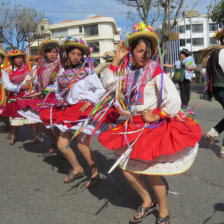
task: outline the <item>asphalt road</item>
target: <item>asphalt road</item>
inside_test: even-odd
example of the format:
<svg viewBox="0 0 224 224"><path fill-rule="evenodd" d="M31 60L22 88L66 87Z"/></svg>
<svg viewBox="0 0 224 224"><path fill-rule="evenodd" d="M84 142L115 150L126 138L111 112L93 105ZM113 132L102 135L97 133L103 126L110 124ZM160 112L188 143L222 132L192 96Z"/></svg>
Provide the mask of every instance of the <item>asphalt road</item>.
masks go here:
<svg viewBox="0 0 224 224"><path fill-rule="evenodd" d="M91 224L95 223L100 224L124 224L129 222L129 218L133 215L134 211L141 203L140 199L127 183L123 177L121 172L118 167L109 178L106 173L114 162L113 154L101 146L95 137L91 141L91 147L96 156L103 181L97 186L90 190L86 189L84 185L88 178L89 172L88 167L82 157L77 151L74 142L73 147L86 172L86 176L70 184L64 184L63 180L70 167L67 162L59 153L51 156L47 156L49 141L46 136L42 136L44 141L40 144L36 145L32 143L32 132L30 127L22 127L19 132L16 144L12 146L8 146L7 134L0 134L0 224ZM224 135L221 135L217 140L212 148L208 147L206 140L202 136L199 152L195 162L191 169L187 172L181 175L164 177L168 184L168 203L172 224L224 224L224 159L221 159L217 156L221 146ZM223 111L220 105L216 102L211 102L199 99L199 97L192 97L191 105L196 108L195 113L204 133L216 124L223 116ZM142 223L155 223L156 211L151 215L146 217Z"/></svg>

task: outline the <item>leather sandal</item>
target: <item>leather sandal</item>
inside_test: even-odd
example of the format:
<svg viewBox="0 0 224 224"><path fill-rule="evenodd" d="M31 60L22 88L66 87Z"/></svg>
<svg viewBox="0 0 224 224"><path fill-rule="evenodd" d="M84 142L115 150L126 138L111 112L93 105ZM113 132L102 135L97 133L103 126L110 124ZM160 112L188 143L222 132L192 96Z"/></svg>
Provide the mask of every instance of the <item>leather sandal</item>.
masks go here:
<svg viewBox="0 0 224 224"><path fill-rule="evenodd" d="M130 220L129 224L130 223L140 223L143 219L145 217L150 214L154 209L155 211L156 205L155 203L152 203L151 206L147 207L141 207L143 206L138 207L138 208ZM137 214L137 218L136 219L135 214Z"/></svg>
<svg viewBox="0 0 224 224"><path fill-rule="evenodd" d="M57 146L56 145L52 143L49 148L48 153L49 156L54 153L56 152Z"/></svg>
<svg viewBox="0 0 224 224"><path fill-rule="evenodd" d="M72 170L68 173L68 177L67 175L68 179L66 180L64 180L64 182L65 184L70 183L83 176L84 176L84 173L86 172L83 171L79 173L75 174L74 174Z"/></svg>
<svg viewBox="0 0 224 224"><path fill-rule="evenodd" d="M15 143L15 137L10 137L9 135L8 140L9 145L14 145Z"/></svg>
<svg viewBox="0 0 224 224"><path fill-rule="evenodd" d="M101 182L101 177L100 179L99 173L97 176L93 177L91 177L87 183L84 185L88 188L89 188L93 187Z"/></svg>
<svg viewBox="0 0 224 224"><path fill-rule="evenodd" d="M156 224L170 224L170 216L169 215L164 218L162 217L158 217L156 221Z"/></svg>

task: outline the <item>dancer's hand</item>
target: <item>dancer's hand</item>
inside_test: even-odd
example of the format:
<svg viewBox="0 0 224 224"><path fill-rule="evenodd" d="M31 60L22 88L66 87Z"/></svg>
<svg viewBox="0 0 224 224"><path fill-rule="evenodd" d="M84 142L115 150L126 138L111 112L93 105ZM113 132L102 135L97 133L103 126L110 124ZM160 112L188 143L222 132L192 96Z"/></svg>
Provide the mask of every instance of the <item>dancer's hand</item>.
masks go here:
<svg viewBox="0 0 224 224"><path fill-rule="evenodd" d="M87 101L89 102L87 102L81 107L79 111L82 112L86 111L86 109L87 109L91 106L91 102Z"/></svg>
<svg viewBox="0 0 224 224"><path fill-rule="evenodd" d="M153 113L153 110L148 110L144 112L143 111L142 117L145 122L149 122L149 123L157 121L161 119L161 117L157 114Z"/></svg>
<svg viewBox="0 0 224 224"><path fill-rule="evenodd" d="M26 90L30 89L31 85L31 80L27 80L27 81L23 83L20 87L20 89L25 90Z"/></svg>
<svg viewBox="0 0 224 224"><path fill-rule="evenodd" d="M112 62L112 66L113 65L117 67L121 64L120 63L125 57L129 52L130 51L123 52L124 50L124 41L121 41L118 46L116 51L115 56Z"/></svg>

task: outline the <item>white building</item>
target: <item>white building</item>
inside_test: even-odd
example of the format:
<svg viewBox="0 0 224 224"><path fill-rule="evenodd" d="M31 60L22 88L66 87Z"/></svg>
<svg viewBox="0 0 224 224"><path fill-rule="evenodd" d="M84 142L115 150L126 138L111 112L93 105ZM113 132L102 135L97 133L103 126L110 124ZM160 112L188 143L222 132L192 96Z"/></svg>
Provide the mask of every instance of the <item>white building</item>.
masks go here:
<svg viewBox="0 0 224 224"><path fill-rule="evenodd" d="M116 50L117 46L120 41L121 28L117 28L114 18L110 17L99 16L95 16L88 19L80 20L68 20L55 24L45 24L40 23L39 27L40 36L43 33L50 33L50 37L57 40L63 39L68 36L80 37L87 42L88 46L93 47L93 52L91 56L95 61L95 65L105 62L104 61L101 56L107 51L112 50ZM38 51L38 46L44 39L39 39L32 44L31 49L31 55L37 55Z"/></svg>
<svg viewBox="0 0 224 224"><path fill-rule="evenodd" d="M173 41L172 44L172 62L174 62L178 57L178 53L181 49L185 48L188 49L194 56L194 52L198 52L197 51L215 44L218 44L218 41L213 37L215 32L219 29L219 25L208 18L208 15L204 14L199 14L196 10L194 11L184 11L183 14L183 18L182 18L178 20L178 24L175 29L174 31L178 33L179 33L179 40L177 41ZM169 58L168 53L167 53L165 61L169 63ZM169 52L168 49L166 52Z"/></svg>

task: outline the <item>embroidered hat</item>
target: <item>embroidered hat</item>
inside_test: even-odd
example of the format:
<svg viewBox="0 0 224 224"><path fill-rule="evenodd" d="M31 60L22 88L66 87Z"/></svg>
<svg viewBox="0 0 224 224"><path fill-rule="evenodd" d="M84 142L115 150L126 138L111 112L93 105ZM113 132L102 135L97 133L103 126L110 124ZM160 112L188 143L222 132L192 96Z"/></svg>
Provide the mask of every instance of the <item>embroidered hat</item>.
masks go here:
<svg viewBox="0 0 224 224"><path fill-rule="evenodd" d="M49 44L52 43L56 44L57 48L59 48L60 47L59 42L59 41L51 39L47 39L45 40L40 44L39 49L40 54L43 54L44 47Z"/></svg>
<svg viewBox="0 0 224 224"><path fill-rule="evenodd" d="M13 50L7 53L7 57L11 57L18 56L23 55L21 56L26 56L26 52L25 54L24 50Z"/></svg>
<svg viewBox="0 0 224 224"><path fill-rule="evenodd" d="M153 27L151 26L147 26L142 22L140 22L139 25L135 24L132 29L132 32L129 37L129 44L130 44L134 41L140 38L145 38L150 40L152 44L153 49L156 49L158 45L158 34L153 31Z"/></svg>
<svg viewBox="0 0 224 224"><path fill-rule="evenodd" d="M113 50L111 51L106 51L103 55L103 59L107 61L108 62L112 61L114 59L115 55L115 51Z"/></svg>
<svg viewBox="0 0 224 224"><path fill-rule="evenodd" d="M217 31L216 31L214 35L215 39L220 40L224 35L224 25L222 28Z"/></svg>
<svg viewBox="0 0 224 224"><path fill-rule="evenodd" d="M6 53L0 49L0 55L4 57L6 56Z"/></svg>
<svg viewBox="0 0 224 224"><path fill-rule="evenodd" d="M71 36L68 36L64 41L62 44L62 49L65 50L70 47L76 47L82 50L83 50L84 54L88 56L90 53L90 49L86 43L86 42L81 39L76 38Z"/></svg>

